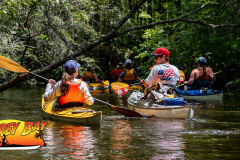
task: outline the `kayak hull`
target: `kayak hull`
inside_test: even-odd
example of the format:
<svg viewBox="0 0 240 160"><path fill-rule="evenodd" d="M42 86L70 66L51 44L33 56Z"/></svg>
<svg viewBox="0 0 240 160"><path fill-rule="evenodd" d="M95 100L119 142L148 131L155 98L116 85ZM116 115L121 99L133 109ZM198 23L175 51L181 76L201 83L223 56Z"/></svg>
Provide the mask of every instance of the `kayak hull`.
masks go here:
<svg viewBox="0 0 240 160"><path fill-rule="evenodd" d="M140 99L138 98L144 94L137 96L133 94L136 94L137 93L132 93L128 99L128 108L137 112L145 114L149 116L154 116L164 118L171 118L188 119L192 119L194 116L194 111L192 106L187 104L185 105L164 105L156 104L153 102L145 100Z"/></svg>
<svg viewBox="0 0 240 160"><path fill-rule="evenodd" d="M23 146L13 147L9 146L5 147L0 147L0 150L28 150L37 149L41 146L40 145L36 145L34 146Z"/></svg>
<svg viewBox="0 0 240 160"><path fill-rule="evenodd" d="M189 86L187 90L181 90L178 86L177 90L180 95L180 96L184 97L184 98L189 100L204 101L223 101L223 93L222 91L218 91L210 89L204 90L190 90L190 88Z"/></svg>
<svg viewBox="0 0 240 160"><path fill-rule="evenodd" d="M186 99L192 100L207 101L223 101L223 93L216 93L218 94L206 95L180 95Z"/></svg>
<svg viewBox="0 0 240 160"><path fill-rule="evenodd" d="M97 90L104 90L108 88L109 88L109 81L107 80L108 81L103 81L103 84L99 83L87 83L87 86L90 91Z"/></svg>
<svg viewBox="0 0 240 160"><path fill-rule="evenodd" d="M146 108L134 106L130 104L128 104L128 108L137 112L145 114L149 116L154 116L164 118L169 118L186 119L192 119L193 117L194 112L191 106L190 105L184 106L160 106L163 108Z"/></svg>
<svg viewBox="0 0 240 160"><path fill-rule="evenodd" d="M42 108L46 115L52 120L57 121L61 121L74 123L90 125L100 125L102 120L102 112L100 111L94 111L87 107L83 107L65 108L57 109L55 108L57 103L56 104L57 99L55 99L47 103L44 102L44 98L42 98Z"/></svg>

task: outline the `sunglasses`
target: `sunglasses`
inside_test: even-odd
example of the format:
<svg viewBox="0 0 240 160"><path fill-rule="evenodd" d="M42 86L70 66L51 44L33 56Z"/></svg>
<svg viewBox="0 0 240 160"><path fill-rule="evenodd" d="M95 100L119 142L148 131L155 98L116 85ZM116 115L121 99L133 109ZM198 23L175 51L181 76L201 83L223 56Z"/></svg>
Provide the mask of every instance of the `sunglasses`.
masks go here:
<svg viewBox="0 0 240 160"><path fill-rule="evenodd" d="M161 57L161 56L155 56L154 59L157 60L159 58L157 57Z"/></svg>

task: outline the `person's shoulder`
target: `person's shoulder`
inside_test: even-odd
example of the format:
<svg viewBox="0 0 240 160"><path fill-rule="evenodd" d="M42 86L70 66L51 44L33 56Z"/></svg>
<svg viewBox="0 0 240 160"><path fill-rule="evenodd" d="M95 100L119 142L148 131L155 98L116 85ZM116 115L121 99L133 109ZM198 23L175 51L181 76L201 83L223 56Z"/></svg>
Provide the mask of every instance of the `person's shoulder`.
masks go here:
<svg viewBox="0 0 240 160"><path fill-rule="evenodd" d="M198 71L198 69L194 69L193 68L192 73L197 73Z"/></svg>
<svg viewBox="0 0 240 160"><path fill-rule="evenodd" d="M126 73L125 69L124 71L120 73L120 76L123 75L127 74Z"/></svg>
<svg viewBox="0 0 240 160"><path fill-rule="evenodd" d="M61 82L63 81L60 80L56 82L55 86L57 86L61 85Z"/></svg>

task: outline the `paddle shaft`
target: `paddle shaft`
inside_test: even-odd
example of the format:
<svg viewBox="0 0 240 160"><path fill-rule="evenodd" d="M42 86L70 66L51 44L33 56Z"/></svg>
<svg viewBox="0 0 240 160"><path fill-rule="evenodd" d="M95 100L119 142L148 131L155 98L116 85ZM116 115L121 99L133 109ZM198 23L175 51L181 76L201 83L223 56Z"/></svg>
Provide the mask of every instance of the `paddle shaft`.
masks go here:
<svg viewBox="0 0 240 160"><path fill-rule="evenodd" d="M140 84L142 85L143 83L144 82L140 83L129 84L129 86L132 86Z"/></svg>
<svg viewBox="0 0 240 160"><path fill-rule="evenodd" d="M93 99L98 101L108 106L112 107L114 105L112 105L108 103L98 99L94 97L93 98Z"/></svg>
<svg viewBox="0 0 240 160"><path fill-rule="evenodd" d="M141 76L145 73L149 71L150 70L146 70L142 72L136 75Z"/></svg>
<svg viewBox="0 0 240 160"><path fill-rule="evenodd" d="M39 75L35 74L31 72L27 72L30 74L42 79L48 82L50 80L46 78Z"/></svg>
<svg viewBox="0 0 240 160"><path fill-rule="evenodd" d="M132 110L126 108L120 107L115 106L108 103L100 100L96 98L93 97L93 99L94 99L108 106L109 106L115 110L119 113L127 117L143 117L146 116L142 114Z"/></svg>

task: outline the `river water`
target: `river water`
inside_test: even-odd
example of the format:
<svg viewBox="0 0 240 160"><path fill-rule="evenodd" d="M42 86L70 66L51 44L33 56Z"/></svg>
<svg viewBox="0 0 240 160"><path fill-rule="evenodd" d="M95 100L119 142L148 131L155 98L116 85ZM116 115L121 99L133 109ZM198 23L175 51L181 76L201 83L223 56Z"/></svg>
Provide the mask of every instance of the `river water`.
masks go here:
<svg viewBox="0 0 240 160"><path fill-rule="evenodd" d="M43 132L46 145L35 150L13 151L0 151L0 159L155 159L240 159L240 141L240 95L236 92L224 91L224 102L192 102L195 112L195 117L191 120L174 119L158 118L154 117L150 118L127 118L119 114L114 110L96 101L90 108L98 111L102 111L103 115L103 120L101 126L90 126L66 123L57 121L52 121L47 118L41 108L41 97L44 92L44 88L31 89L27 90L23 89L13 88L0 93L0 120L11 119L26 121L47 121L48 123L44 128ZM114 94L102 94L94 96L97 98L117 106L127 106L127 97L119 97Z"/></svg>

